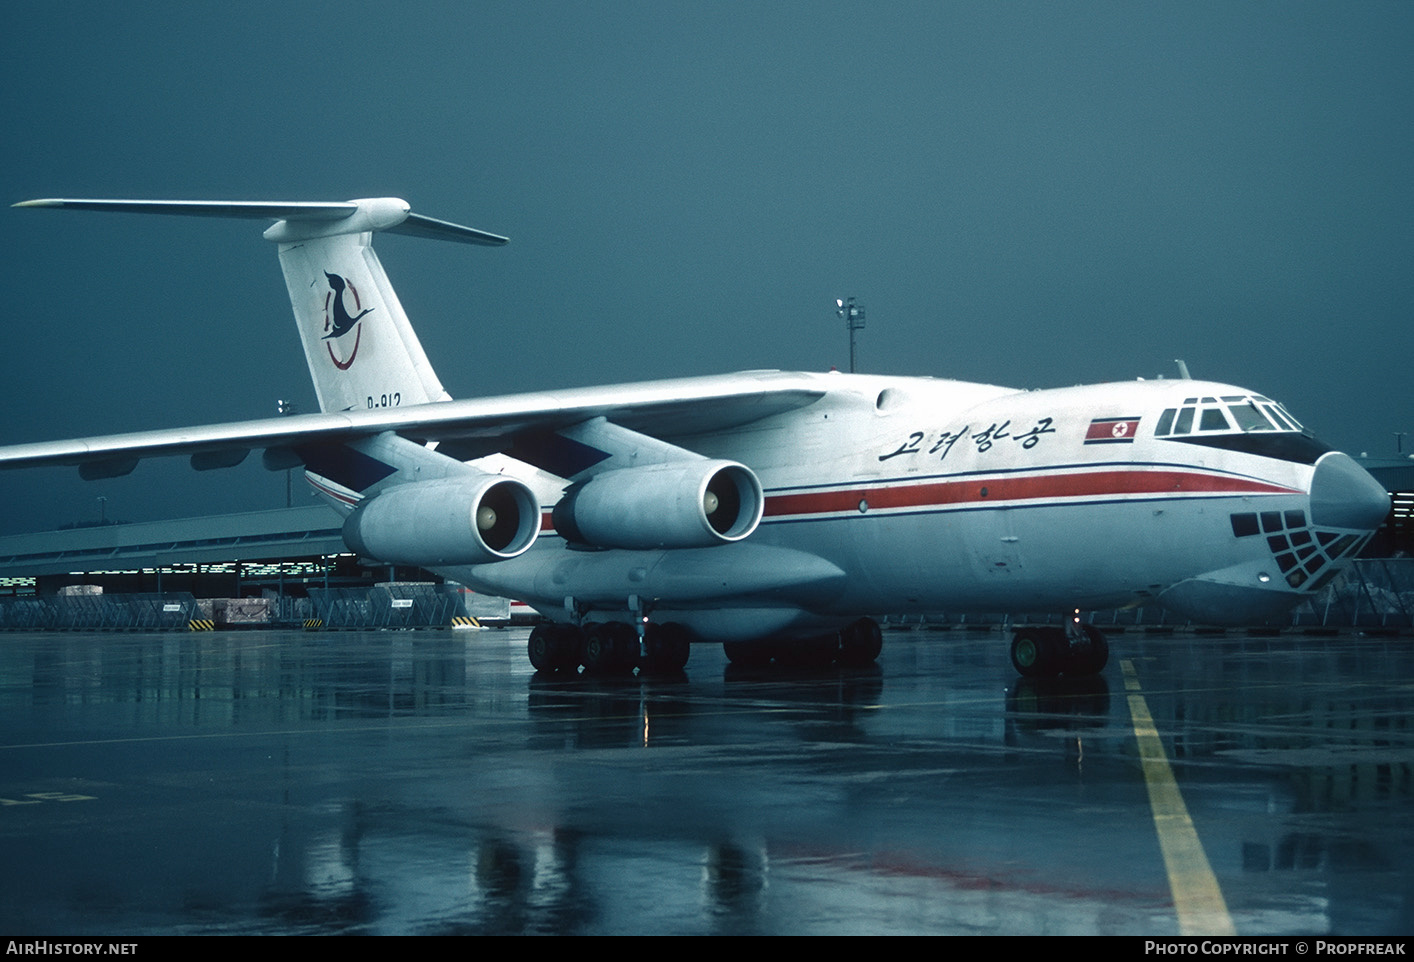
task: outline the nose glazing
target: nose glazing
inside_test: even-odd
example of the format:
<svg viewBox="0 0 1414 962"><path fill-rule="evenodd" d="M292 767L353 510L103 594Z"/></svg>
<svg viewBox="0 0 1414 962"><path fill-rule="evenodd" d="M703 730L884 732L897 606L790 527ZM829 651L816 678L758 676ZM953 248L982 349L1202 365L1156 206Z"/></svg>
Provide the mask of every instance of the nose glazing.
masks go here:
<svg viewBox="0 0 1414 962"><path fill-rule="evenodd" d="M1317 526L1372 531L1385 521L1390 509L1390 497L1382 486L1350 457L1340 452L1328 452L1317 462L1310 489L1310 512L1312 523Z"/></svg>

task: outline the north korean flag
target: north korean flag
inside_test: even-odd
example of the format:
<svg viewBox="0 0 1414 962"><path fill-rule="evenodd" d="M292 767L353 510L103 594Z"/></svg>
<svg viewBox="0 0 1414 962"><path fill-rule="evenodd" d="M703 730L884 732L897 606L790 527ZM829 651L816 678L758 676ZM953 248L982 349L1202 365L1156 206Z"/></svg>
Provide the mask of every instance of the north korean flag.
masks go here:
<svg viewBox="0 0 1414 962"><path fill-rule="evenodd" d="M1084 444L1132 443L1137 435L1140 417L1113 417L1092 419L1085 437Z"/></svg>

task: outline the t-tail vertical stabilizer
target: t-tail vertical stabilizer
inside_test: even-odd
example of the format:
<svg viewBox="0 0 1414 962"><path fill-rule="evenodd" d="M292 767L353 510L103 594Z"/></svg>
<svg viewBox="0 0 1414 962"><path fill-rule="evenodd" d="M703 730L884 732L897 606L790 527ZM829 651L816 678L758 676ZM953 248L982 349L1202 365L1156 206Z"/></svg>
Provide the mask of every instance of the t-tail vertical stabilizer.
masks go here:
<svg viewBox="0 0 1414 962"><path fill-rule="evenodd" d="M426 356L372 246L372 233L384 231L490 246L503 245L507 238L412 213L407 202L397 198L372 198L333 203L303 202L283 203L208 201L85 200L54 199L30 201L15 206L225 217L275 219L263 236L279 245L279 257L308 364L322 412L403 406L450 399Z"/></svg>

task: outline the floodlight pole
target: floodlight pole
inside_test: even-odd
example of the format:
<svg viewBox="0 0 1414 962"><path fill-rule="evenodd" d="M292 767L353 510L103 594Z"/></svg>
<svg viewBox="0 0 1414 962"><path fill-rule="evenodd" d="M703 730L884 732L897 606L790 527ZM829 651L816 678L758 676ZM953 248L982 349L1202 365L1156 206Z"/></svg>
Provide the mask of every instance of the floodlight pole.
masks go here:
<svg viewBox="0 0 1414 962"><path fill-rule="evenodd" d="M850 354L849 369L850 373L856 373L856 332L865 328L865 310L863 306L857 306L853 296L846 299L837 299L837 316L845 320L849 332Z"/></svg>
<svg viewBox="0 0 1414 962"><path fill-rule="evenodd" d="M292 400L284 399L277 399L277 413L282 416L289 416L297 413L296 405ZM286 508L292 507L292 480L291 469L286 469Z"/></svg>

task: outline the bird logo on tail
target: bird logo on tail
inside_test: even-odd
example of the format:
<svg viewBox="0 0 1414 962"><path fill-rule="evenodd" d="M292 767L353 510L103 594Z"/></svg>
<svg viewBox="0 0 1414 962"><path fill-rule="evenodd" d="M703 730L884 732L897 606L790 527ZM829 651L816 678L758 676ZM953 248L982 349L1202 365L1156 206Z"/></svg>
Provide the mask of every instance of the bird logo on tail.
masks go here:
<svg viewBox="0 0 1414 962"><path fill-rule="evenodd" d="M332 343L326 344L331 360L339 370L346 371L351 367L357 355L361 339L361 318L372 312L373 308L362 309L357 289L342 276L324 271L330 290L325 296L325 319L323 340L327 342L341 338L356 327L354 345L347 358L342 359L336 354ZM344 296L346 291L353 296L355 310L360 313L351 315L345 303Z"/></svg>

